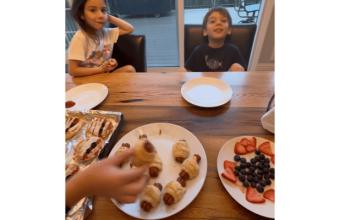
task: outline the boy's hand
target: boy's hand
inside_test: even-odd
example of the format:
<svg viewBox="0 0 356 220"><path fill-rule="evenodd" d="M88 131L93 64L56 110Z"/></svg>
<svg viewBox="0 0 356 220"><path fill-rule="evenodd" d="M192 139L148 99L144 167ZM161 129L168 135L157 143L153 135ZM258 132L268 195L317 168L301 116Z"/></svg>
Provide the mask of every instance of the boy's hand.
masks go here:
<svg viewBox="0 0 356 220"><path fill-rule="evenodd" d="M115 60L115 64L114 65L110 65L110 60L109 60L102 65L103 72L109 72L115 69L117 66L118 65L115 59L111 59L114 60Z"/></svg>

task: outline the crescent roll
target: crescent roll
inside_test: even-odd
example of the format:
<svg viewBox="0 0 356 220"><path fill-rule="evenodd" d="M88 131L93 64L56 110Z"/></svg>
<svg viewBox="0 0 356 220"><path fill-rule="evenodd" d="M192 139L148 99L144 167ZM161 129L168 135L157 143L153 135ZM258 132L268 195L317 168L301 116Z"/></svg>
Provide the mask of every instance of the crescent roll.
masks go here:
<svg viewBox="0 0 356 220"><path fill-rule="evenodd" d="M146 139L142 138L135 144L134 153L134 154L132 158L132 165L136 166L137 167L144 165L144 164L153 162L153 161L155 157L155 149L151 142L150 142Z"/></svg>
<svg viewBox="0 0 356 220"><path fill-rule="evenodd" d="M121 147L116 151L114 155L116 155L120 153L125 151L130 148L130 144L128 143L123 143ZM121 165L129 161L130 159L131 158L126 158L128 159L125 159L123 163Z"/></svg>
<svg viewBox="0 0 356 220"><path fill-rule="evenodd" d="M200 159L201 159L199 155L195 154L195 155L185 160L182 164L182 170L179 176L185 180L189 179L189 180L194 178L194 177L198 175L199 171L199 165Z"/></svg>
<svg viewBox="0 0 356 220"><path fill-rule="evenodd" d="M171 205L172 203L176 203L181 200L181 199L184 195L186 191L186 187L185 189L178 181L170 181L165 187L163 193L165 205Z"/></svg>
<svg viewBox="0 0 356 220"><path fill-rule="evenodd" d="M180 163L181 163L188 157L189 153L189 147L186 141L184 140L180 140L180 141L174 144L173 147L172 152L173 150L173 155L176 161Z"/></svg>
<svg viewBox="0 0 356 220"><path fill-rule="evenodd" d="M149 212L152 207L154 208L155 207L159 204L161 199L161 194L162 186L160 183L156 183L152 185L147 185L143 191L143 193L141 197L141 202L140 206L144 211Z"/></svg>

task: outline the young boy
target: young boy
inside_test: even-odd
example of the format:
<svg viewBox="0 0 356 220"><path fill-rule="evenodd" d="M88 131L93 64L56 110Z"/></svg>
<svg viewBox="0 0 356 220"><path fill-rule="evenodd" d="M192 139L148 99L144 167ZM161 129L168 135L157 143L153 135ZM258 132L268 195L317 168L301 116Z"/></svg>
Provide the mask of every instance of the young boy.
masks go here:
<svg viewBox="0 0 356 220"><path fill-rule="evenodd" d="M231 34L232 19L227 9L223 8L212 8L205 16L203 22L203 36L208 37L208 44L203 44L196 47L185 64L185 68L180 69L179 72L213 72L236 71L246 71L247 66L237 46L229 43L224 43L227 34Z"/></svg>

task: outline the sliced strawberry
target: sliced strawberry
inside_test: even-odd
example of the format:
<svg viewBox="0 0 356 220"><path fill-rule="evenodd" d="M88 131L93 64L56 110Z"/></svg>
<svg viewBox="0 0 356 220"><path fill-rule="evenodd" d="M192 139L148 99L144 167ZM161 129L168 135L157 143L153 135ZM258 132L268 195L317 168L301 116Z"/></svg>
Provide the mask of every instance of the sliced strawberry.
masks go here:
<svg viewBox="0 0 356 220"><path fill-rule="evenodd" d="M246 149L240 142L236 142L234 150L235 154L239 155L243 155L248 153Z"/></svg>
<svg viewBox="0 0 356 220"><path fill-rule="evenodd" d="M275 157L274 153L271 157L271 160L274 165L275 163Z"/></svg>
<svg viewBox="0 0 356 220"><path fill-rule="evenodd" d="M256 150L256 147L250 144L249 143L246 147L247 152L252 152Z"/></svg>
<svg viewBox="0 0 356 220"><path fill-rule="evenodd" d="M235 185L239 188L242 193L244 193L245 189L246 188L240 185L235 183L234 185Z"/></svg>
<svg viewBox="0 0 356 220"><path fill-rule="evenodd" d="M265 199L258 194L250 185L247 189L246 194L246 200L252 203L264 203L265 201Z"/></svg>
<svg viewBox="0 0 356 220"><path fill-rule="evenodd" d="M271 201L275 202L275 191L274 189L270 189L266 191L263 195L263 197Z"/></svg>
<svg viewBox="0 0 356 220"><path fill-rule="evenodd" d="M225 160L224 163L224 168L226 171L227 167L230 167L233 171L235 169L236 163L234 162L230 162L232 161Z"/></svg>
<svg viewBox="0 0 356 220"><path fill-rule="evenodd" d="M252 137L252 138L248 140L248 144L250 144L256 147L257 142L255 137Z"/></svg>
<svg viewBox="0 0 356 220"><path fill-rule="evenodd" d="M247 146L248 144L248 139L244 138L239 142L244 146Z"/></svg>
<svg viewBox="0 0 356 220"><path fill-rule="evenodd" d="M224 172L221 175L221 176L230 181L235 183L237 180L237 179L233 171L233 168L232 170L229 166L228 168L226 168Z"/></svg>
<svg viewBox="0 0 356 220"><path fill-rule="evenodd" d="M270 143L271 142L267 141L263 143L257 148L261 151L261 152L267 155L272 156L273 154L270 144Z"/></svg>

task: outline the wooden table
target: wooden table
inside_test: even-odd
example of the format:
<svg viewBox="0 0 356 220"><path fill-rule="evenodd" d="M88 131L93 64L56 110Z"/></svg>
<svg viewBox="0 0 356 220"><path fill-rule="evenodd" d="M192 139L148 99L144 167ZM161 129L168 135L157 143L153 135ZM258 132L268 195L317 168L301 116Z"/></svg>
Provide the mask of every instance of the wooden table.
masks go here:
<svg viewBox="0 0 356 220"><path fill-rule="evenodd" d="M184 127L195 135L203 145L207 156L208 168L206 180L199 194L185 209L166 219L267 219L252 212L243 207L232 198L225 189L218 176L216 160L219 150L226 142L235 137L246 135L258 136L274 142L274 135L264 129L261 124L261 118L266 111L270 99L274 93L274 72L254 72L180 73L118 73L102 74L85 77L72 77L66 74L66 91L76 86L87 83L100 83L108 86L109 92L107 98L94 110L101 110L122 112L126 118L121 131L117 137L116 142L133 129L151 123L171 123ZM233 91L233 97L229 102L222 106L214 108L203 108L195 106L185 101L181 95L181 86L188 80L200 77L212 77L217 78L229 84ZM136 219L123 212L114 205L110 199L95 196L93 203L95 208L86 219L90 220L95 219Z"/></svg>

